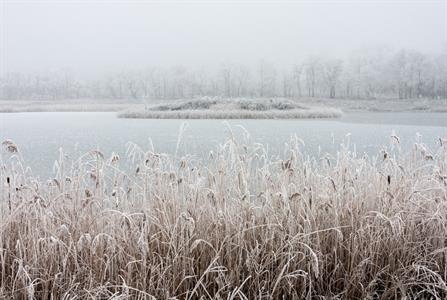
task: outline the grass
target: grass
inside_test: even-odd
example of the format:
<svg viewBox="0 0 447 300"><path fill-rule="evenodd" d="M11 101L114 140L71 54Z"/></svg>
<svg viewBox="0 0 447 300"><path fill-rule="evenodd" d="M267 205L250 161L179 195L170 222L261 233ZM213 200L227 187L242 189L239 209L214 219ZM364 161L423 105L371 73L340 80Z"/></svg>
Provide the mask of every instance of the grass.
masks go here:
<svg viewBox="0 0 447 300"><path fill-rule="evenodd" d="M198 99L177 101L159 105L150 106L145 108L129 109L118 114L120 118L141 118L164 119L291 119L314 118L331 118L340 117L342 114L341 110L329 107L321 107L303 106L292 100L280 99L226 99L200 98Z"/></svg>
<svg viewBox="0 0 447 300"><path fill-rule="evenodd" d="M345 112L417 112L421 111L428 112L447 112L447 99L428 99L424 98L416 99L370 99L341 99L315 98L303 97L298 100L304 105L314 105L335 107L344 111Z"/></svg>
<svg viewBox="0 0 447 300"><path fill-rule="evenodd" d="M125 101L107 100L102 101L91 99L81 99L77 100L68 100L58 101L54 100L50 101L39 101L3 100L0 101L0 113L38 112L114 112L124 110L135 104L126 103Z"/></svg>
<svg viewBox="0 0 447 300"><path fill-rule="evenodd" d="M114 154L110 159L95 149L73 162L64 160L63 152L55 167L55 178L45 182L33 178L13 141L3 142L1 179L0 258L0 298L33 299L267 299L447 299L447 142L440 138L440 146L432 151L418 142L410 149L400 149L399 138L391 137L392 144L375 157L359 156L342 145L336 157L304 157L300 151L300 140L292 139L284 148L285 159L270 158L262 145L247 143L230 138L210 154L205 163L188 158L176 158L131 146L125 159ZM123 172L118 166L124 163L129 171Z"/></svg>
<svg viewBox="0 0 447 300"><path fill-rule="evenodd" d="M190 100L163 100L159 99L147 100L111 99L83 99L61 100L0 100L0 113L35 112L119 112L120 117L139 118L219 118L219 114L215 111L224 112L222 118L294 118L337 117L341 116L342 112L421 112L447 112L447 99L372 99L368 100L362 99L336 99L303 97L295 99L277 98L241 98L231 99L212 97L203 97ZM289 110L289 114L283 113Z"/></svg>
<svg viewBox="0 0 447 300"><path fill-rule="evenodd" d="M216 111L212 110L206 111L193 110L173 111L127 111L117 114L121 118L136 118L159 119L293 119L316 118L333 118L340 117L342 113L339 109L325 108L323 109L291 110L286 111L272 110L267 112L263 111L230 110Z"/></svg>

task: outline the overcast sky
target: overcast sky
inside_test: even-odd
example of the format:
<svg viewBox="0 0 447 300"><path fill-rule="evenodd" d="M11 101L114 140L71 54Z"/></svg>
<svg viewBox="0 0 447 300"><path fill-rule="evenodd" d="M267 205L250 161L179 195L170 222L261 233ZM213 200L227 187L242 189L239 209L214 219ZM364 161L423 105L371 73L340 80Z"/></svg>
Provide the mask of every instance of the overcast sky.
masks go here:
<svg viewBox="0 0 447 300"><path fill-rule="evenodd" d="M447 0L435 1L365 1L183 1L94 1L15 1L1 0L1 67L3 71L36 71L67 67L79 72L99 72L116 68L150 65L170 66L180 64L187 66L211 66L226 62L255 63L262 59L281 65L292 63L310 54L342 56L358 48L385 45L395 48L410 48L428 52L440 52L447 43Z"/></svg>

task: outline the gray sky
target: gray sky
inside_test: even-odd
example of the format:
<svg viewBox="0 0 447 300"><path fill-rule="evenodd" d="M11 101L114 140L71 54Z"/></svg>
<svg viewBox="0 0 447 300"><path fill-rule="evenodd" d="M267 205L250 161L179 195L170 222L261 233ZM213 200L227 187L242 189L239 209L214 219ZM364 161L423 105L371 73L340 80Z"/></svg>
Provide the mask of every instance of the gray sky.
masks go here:
<svg viewBox="0 0 447 300"><path fill-rule="evenodd" d="M145 1L16 1L0 0L1 6L0 22L1 28L1 67L3 71L39 71L65 67L71 68L78 72L95 73L117 68L151 65L169 66L180 64L187 66L216 66L223 62L230 62L252 64L262 59L281 65L293 63L310 54L342 56L358 48L381 45L387 45L393 48L410 48L428 52L439 52L445 47L447 40L447 0L441 1L264 1Z"/></svg>

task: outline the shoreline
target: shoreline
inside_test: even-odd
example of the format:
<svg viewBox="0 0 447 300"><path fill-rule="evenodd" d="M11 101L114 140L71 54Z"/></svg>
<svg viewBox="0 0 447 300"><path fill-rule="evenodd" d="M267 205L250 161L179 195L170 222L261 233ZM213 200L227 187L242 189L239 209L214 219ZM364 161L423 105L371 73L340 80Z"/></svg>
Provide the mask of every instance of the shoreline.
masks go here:
<svg viewBox="0 0 447 300"><path fill-rule="evenodd" d="M148 112L147 108L152 106L161 105L171 105L183 100L154 100L147 104L124 101L104 100L104 102L98 100L88 99L80 99L78 100L41 100L37 101L25 100L0 100L0 113L54 112L117 112L120 117L135 118L195 118L202 119L204 113L197 109L193 114L190 110L176 111L152 111ZM405 100L391 99L387 100L383 99L372 100L340 99L310 98L302 98L298 99L287 99L287 101L293 102L300 106L305 106L299 108L300 112L296 111L292 112L297 116L292 118L304 118L306 110L311 116L308 118L335 117L340 117L342 113L361 112L391 112L426 112L447 113L447 100L441 99L419 99ZM265 112L263 117L259 111L254 111L253 116L250 116L251 110L218 109L222 112L227 116L219 118L214 112L206 111L214 118L223 119L221 118L238 119L244 118L261 119L285 118L281 115L284 111L277 113ZM269 101L269 99L254 98L249 101ZM317 110L324 111L323 115L329 116L317 116ZM163 117L161 115L162 112L167 115Z"/></svg>

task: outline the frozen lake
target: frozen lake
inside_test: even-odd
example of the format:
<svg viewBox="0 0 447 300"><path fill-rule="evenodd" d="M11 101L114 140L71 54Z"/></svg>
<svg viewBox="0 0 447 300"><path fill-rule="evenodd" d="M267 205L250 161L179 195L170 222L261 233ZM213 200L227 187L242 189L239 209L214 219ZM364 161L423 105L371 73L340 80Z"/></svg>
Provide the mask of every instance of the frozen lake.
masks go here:
<svg viewBox="0 0 447 300"><path fill-rule="evenodd" d="M124 156L127 142L133 142L145 148L149 147L151 139L157 152L174 153L176 148L180 128L183 123L188 123L180 144L178 155L191 154L200 157L224 141L229 135L229 129L224 120L186 120L117 119L114 113L15 113L13 114L0 114L0 140L11 139L16 142L23 156L35 175L50 176L54 161L58 156L60 146L71 158L77 158L80 154L93 149L100 149L107 157L114 151ZM341 143L346 140L346 135L350 134L351 145L355 145L357 152L375 155L383 148L390 145L390 134L394 131L400 138L403 146L410 145L416 141L416 133L422 135L422 141L432 148L437 146L439 137L447 137L447 113L350 113L339 119L296 120L232 120L228 122L236 135L241 135L243 131L238 125L242 126L250 133L252 141L268 144L270 155L281 155L284 144L295 134L304 141L303 153L317 156L324 152L335 154Z"/></svg>

